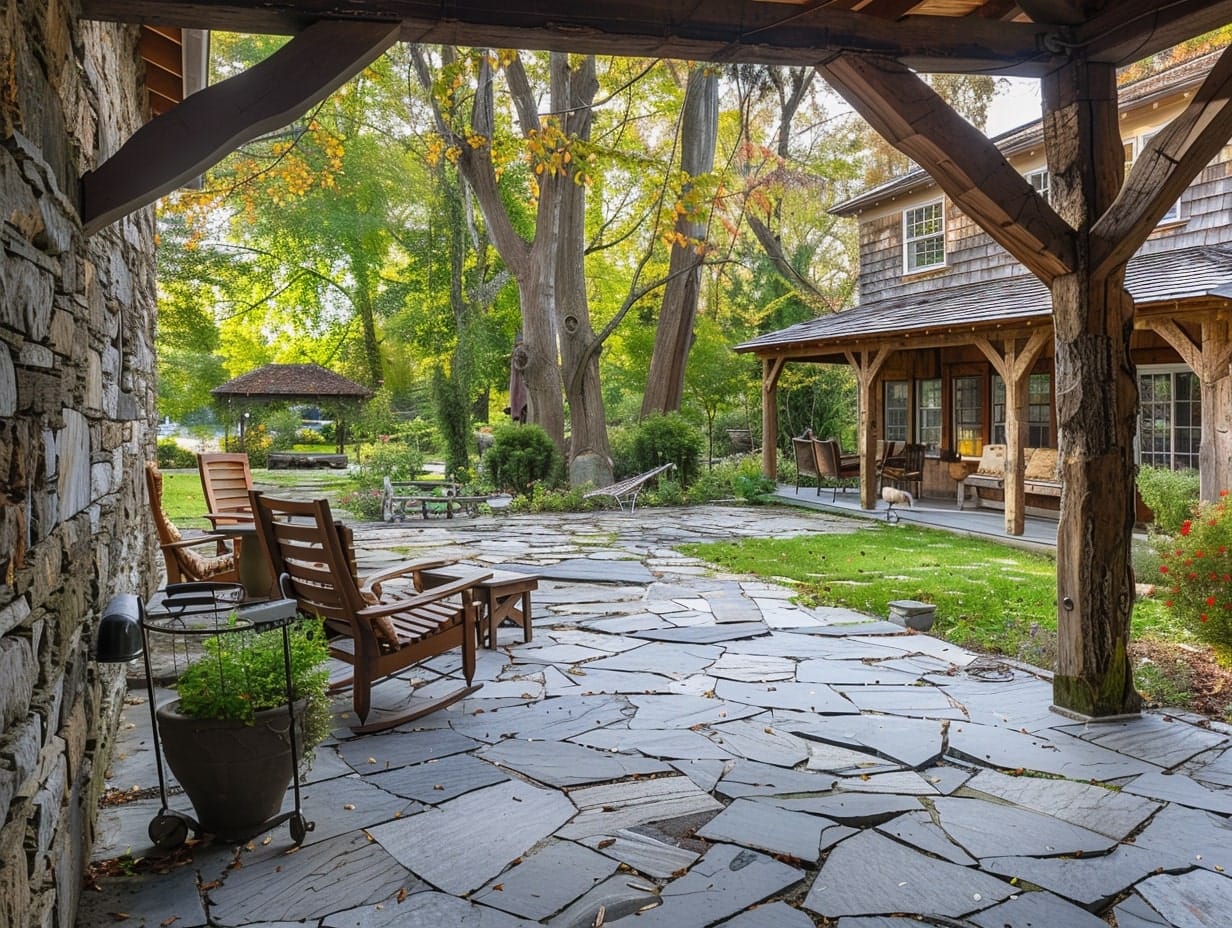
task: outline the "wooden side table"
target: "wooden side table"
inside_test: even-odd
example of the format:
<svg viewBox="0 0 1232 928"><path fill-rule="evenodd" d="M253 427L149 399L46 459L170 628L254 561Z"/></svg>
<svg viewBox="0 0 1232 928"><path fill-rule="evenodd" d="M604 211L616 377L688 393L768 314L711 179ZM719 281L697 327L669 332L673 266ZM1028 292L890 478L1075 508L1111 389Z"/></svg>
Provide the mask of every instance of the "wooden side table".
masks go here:
<svg viewBox="0 0 1232 928"><path fill-rule="evenodd" d="M498 570L492 572L490 577L476 584L476 597L480 607L479 626L480 644L492 649L497 648L497 629L507 620L522 628L524 643L532 640L532 622L531 593L538 588L538 578L533 575ZM422 575L425 586L431 587L467 576L467 567L458 567L424 571Z"/></svg>

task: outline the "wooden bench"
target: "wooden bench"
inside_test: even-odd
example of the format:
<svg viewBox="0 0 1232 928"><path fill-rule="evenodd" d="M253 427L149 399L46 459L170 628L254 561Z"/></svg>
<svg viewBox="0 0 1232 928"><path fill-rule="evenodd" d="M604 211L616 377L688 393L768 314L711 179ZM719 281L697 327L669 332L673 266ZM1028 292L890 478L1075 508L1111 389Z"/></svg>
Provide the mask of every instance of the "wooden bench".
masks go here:
<svg viewBox="0 0 1232 928"><path fill-rule="evenodd" d="M669 462L644 473L633 476L607 486L589 491L583 495L584 499L603 497L609 497L615 500L623 512L625 508L625 501L629 500L629 513L634 512L637 497L647 481L674 467L674 463Z"/></svg>
<svg viewBox="0 0 1232 928"><path fill-rule="evenodd" d="M1024 490L1027 496L1060 498L1062 485L1057 473L1057 450L1050 448L1029 448L1024 450ZM975 487L978 491L994 491L1004 494L1005 445L986 445L976 470L965 478L964 486ZM980 492L981 498L986 498L992 494Z"/></svg>
<svg viewBox="0 0 1232 928"><path fill-rule="evenodd" d="M298 452L272 452L268 455L267 466L271 469L303 469L322 468L345 469L348 465L347 454Z"/></svg>

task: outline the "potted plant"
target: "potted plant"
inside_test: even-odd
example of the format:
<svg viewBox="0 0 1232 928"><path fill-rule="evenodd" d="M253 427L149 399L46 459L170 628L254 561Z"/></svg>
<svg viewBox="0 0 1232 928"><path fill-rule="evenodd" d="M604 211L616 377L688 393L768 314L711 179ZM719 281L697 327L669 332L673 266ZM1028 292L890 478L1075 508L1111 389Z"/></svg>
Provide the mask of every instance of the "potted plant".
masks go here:
<svg viewBox="0 0 1232 928"><path fill-rule="evenodd" d="M326 640L319 620L299 620L287 629L291 660L289 679L292 701L288 709L288 678L281 630L259 632L240 627L204 638L201 655L188 664L176 683L178 697L157 709L158 728L168 766L190 798L202 830L227 840L245 840L269 828L278 813L298 763L311 758L311 749L330 732ZM296 757L292 757L292 717L294 721Z"/></svg>

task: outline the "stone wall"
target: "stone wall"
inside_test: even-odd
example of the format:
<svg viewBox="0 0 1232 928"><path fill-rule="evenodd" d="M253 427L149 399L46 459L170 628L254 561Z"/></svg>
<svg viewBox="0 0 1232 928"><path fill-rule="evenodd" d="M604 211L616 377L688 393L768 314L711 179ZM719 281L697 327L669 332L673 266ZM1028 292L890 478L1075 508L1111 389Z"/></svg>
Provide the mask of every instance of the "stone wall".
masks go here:
<svg viewBox="0 0 1232 928"><path fill-rule="evenodd" d="M109 155L141 124L144 104L135 28L80 22L77 0L0 0L0 691L0 925L69 928L73 923L122 682L119 669L93 664L91 653L98 613L115 591L142 591L151 555L139 468L152 449L154 276L152 212L143 211L86 240L77 216L79 178Z"/></svg>

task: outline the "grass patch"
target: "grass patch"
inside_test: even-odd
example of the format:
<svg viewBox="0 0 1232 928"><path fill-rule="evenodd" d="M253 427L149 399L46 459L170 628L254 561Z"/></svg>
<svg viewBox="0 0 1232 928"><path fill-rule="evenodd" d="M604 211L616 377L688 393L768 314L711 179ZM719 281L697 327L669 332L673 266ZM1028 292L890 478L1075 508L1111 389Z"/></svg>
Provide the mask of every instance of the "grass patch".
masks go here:
<svg viewBox="0 0 1232 928"><path fill-rule="evenodd" d="M320 470L306 471L258 469L253 472L253 480L258 489L274 487L287 490L287 496L297 498L318 498L323 496L331 499L331 507L337 497L355 487L355 479L345 472ZM206 509L199 473L194 470L163 470L163 507L169 519L181 530L190 529L211 530L210 522L203 517Z"/></svg>

